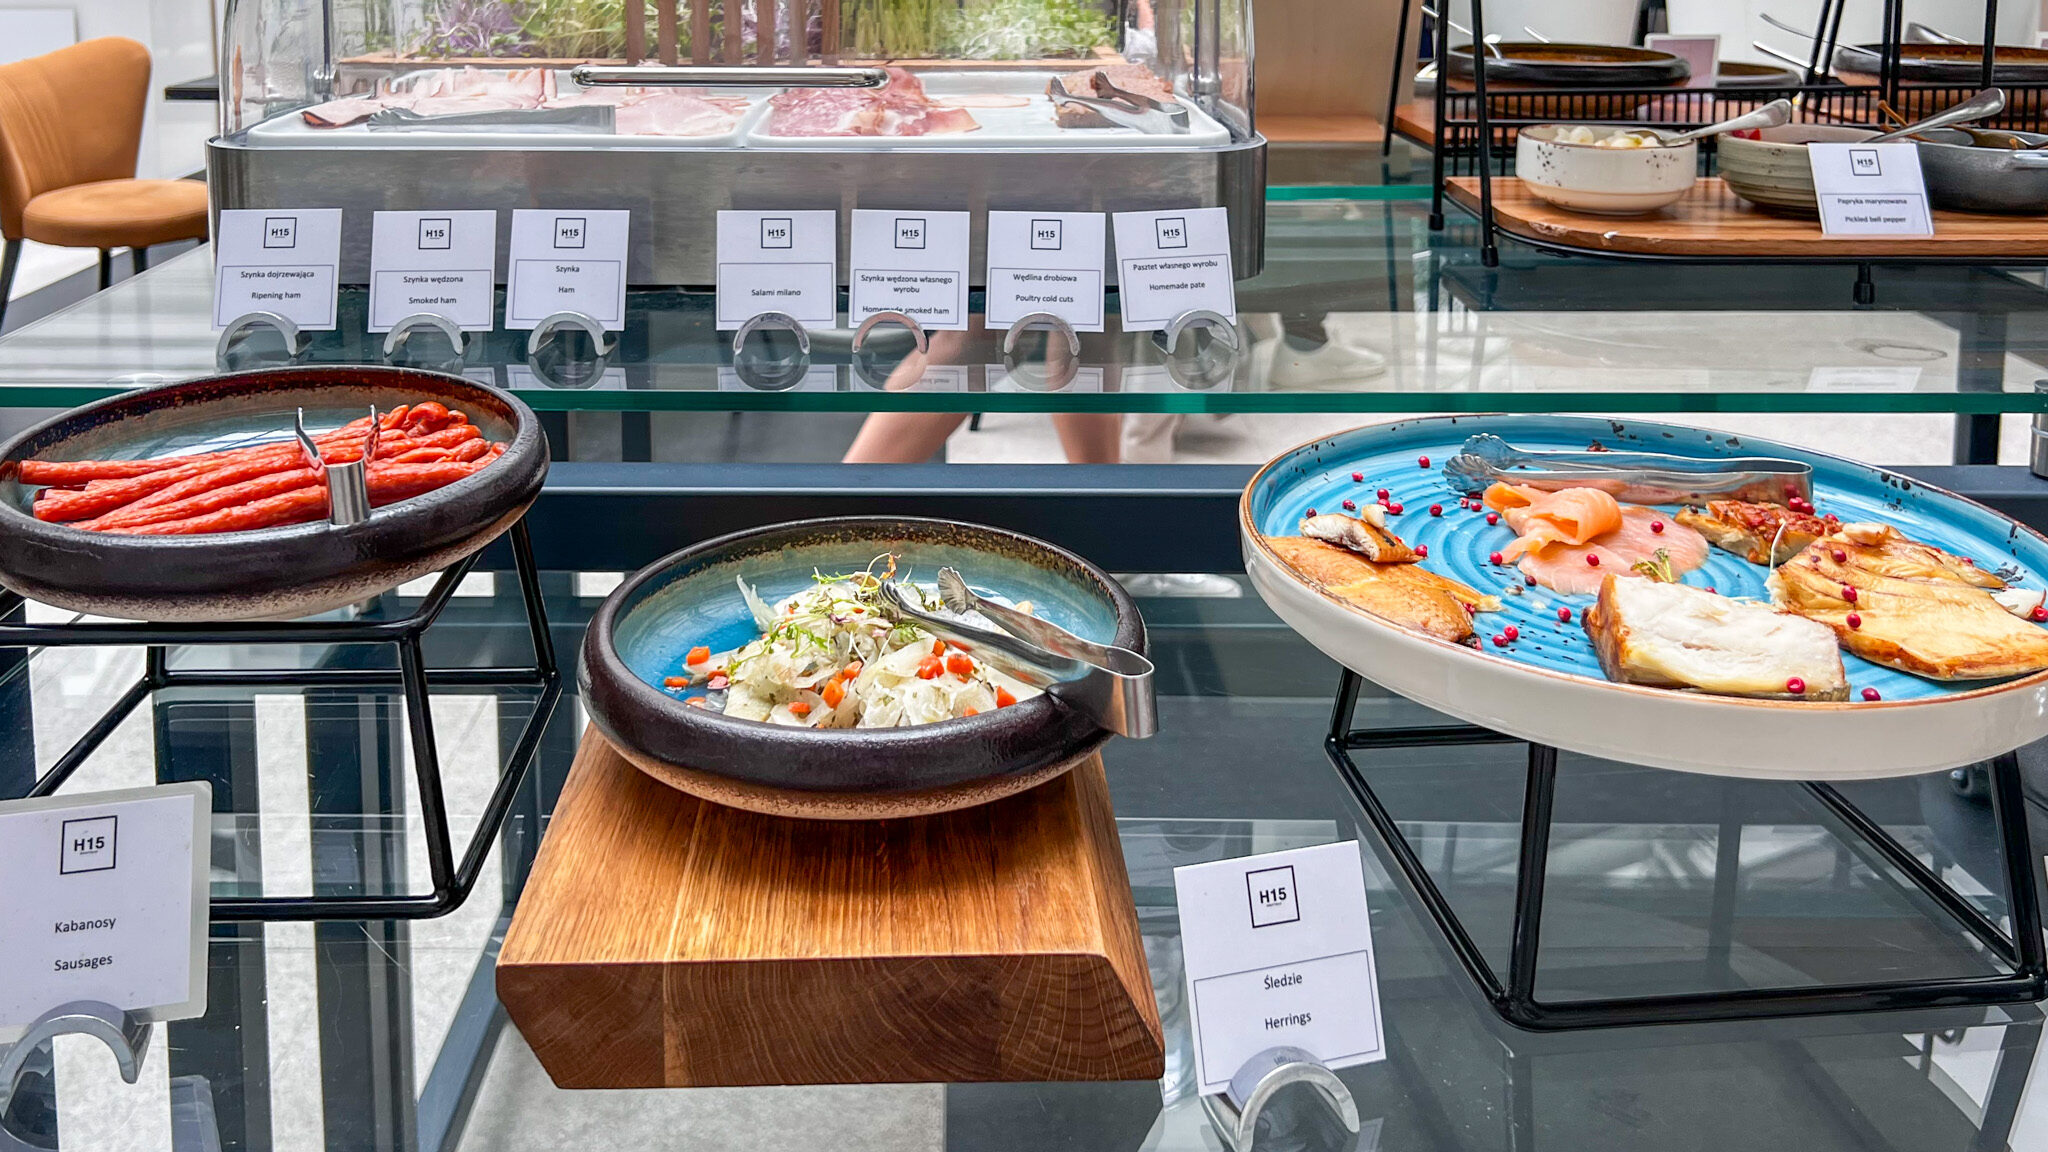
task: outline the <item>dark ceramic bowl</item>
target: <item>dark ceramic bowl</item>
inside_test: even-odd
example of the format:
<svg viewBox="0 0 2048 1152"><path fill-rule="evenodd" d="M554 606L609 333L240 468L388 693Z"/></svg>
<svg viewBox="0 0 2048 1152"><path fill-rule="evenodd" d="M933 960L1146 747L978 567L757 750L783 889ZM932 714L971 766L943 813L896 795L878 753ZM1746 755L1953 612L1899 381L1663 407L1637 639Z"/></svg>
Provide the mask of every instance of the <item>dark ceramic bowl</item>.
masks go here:
<svg viewBox="0 0 2048 1152"><path fill-rule="evenodd" d="M1674 54L1643 48L1606 45L1509 41L1498 43L1499 55L1489 54L1486 61L1488 89L1530 86L1577 87L1657 87L1680 84L1689 79L1689 63ZM1468 89L1473 75L1472 46L1468 44L1453 48L1446 60L1455 88Z"/></svg>
<svg viewBox="0 0 2048 1152"><path fill-rule="evenodd" d="M1721 87L1793 87L1803 83L1803 73L1781 65L1730 61L1717 62L1716 84Z"/></svg>
<svg viewBox="0 0 2048 1152"><path fill-rule="evenodd" d="M394 367L296 367L236 373L139 391L81 407L18 435L0 449L0 583L33 599L83 613L160 622L214 622L302 617L356 602L443 568L477 551L517 520L539 493L548 465L546 443L531 409L504 391L460 377ZM28 513L35 489L19 480L21 461L140 458L229 447L290 428L294 410L303 406L310 428L336 427L369 411L434 400L466 413L488 439L508 444L499 461L446 488L377 509L367 521L343 529L317 523L241 532L169 537L108 535L40 521Z"/></svg>
<svg viewBox="0 0 2048 1152"><path fill-rule="evenodd" d="M1902 82L1977 87L1982 80L1982 44L1907 44L1900 47L1899 77ZM1996 48L1992 84L1997 85L2031 84L2048 81L2048 49L2001 45ZM1834 70L1847 83L1876 83L1882 65L1881 44L1841 45L1834 56ZM1957 94L1950 103L1963 97Z"/></svg>
<svg viewBox="0 0 2048 1152"><path fill-rule="evenodd" d="M1045 695L969 718L903 728L810 730L733 718L688 705L658 685L681 670L686 653L699 644L723 652L760 634L735 582L744 577L770 603L811 584L814 571L861 570L880 553L893 552L910 580L928 583L942 566L955 566L977 587L1033 604L1037 614L1088 639L1144 650L1144 625L1122 587L1093 565L1048 543L1005 531L939 519L850 518L804 521L750 530L706 542L664 558L631 577L599 607L585 635L579 672L581 694L595 724L628 759L659 780L712 801L776 815L832 819L868 819L930 814L998 800L1061 774L1105 743L1108 732Z"/></svg>

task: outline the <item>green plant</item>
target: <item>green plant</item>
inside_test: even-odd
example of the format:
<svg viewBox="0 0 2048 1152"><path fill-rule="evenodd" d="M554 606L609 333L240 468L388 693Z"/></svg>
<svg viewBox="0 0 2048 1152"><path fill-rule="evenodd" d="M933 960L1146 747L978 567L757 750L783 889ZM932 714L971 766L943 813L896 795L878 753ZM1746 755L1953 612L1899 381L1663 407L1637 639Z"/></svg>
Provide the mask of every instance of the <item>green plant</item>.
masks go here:
<svg viewBox="0 0 2048 1152"><path fill-rule="evenodd" d="M420 33L413 38L411 52L423 56L488 56L536 58L622 58L625 46L624 19L625 3L642 3L649 32L657 25L651 0L428 0Z"/></svg>
<svg viewBox="0 0 2048 1152"><path fill-rule="evenodd" d="M949 0L847 0L842 12L842 41L846 54L863 59L906 59L929 58L937 54L945 21L953 15L953 3Z"/></svg>
<svg viewBox="0 0 2048 1152"><path fill-rule="evenodd" d="M1085 0L968 0L949 23L941 43L944 53L955 58L997 60L1086 55L1097 47L1115 44L1115 18Z"/></svg>
<svg viewBox="0 0 2048 1152"><path fill-rule="evenodd" d="M656 20L649 0L552 0L524 0L513 7L520 31L530 48L526 55L555 58L622 58L624 51L624 3L641 2L645 11L645 28L654 29Z"/></svg>

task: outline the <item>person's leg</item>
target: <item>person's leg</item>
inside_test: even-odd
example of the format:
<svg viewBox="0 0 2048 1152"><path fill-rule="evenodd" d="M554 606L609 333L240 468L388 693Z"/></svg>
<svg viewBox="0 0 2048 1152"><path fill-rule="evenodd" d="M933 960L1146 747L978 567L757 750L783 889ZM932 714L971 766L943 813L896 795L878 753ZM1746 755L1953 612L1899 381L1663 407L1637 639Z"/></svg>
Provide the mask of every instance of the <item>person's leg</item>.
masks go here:
<svg viewBox="0 0 2048 1152"><path fill-rule="evenodd" d="M930 459L966 418L965 413L883 412L869 415L841 461L847 463L921 463Z"/></svg>
<svg viewBox="0 0 2048 1152"><path fill-rule="evenodd" d="M1052 420L1068 461L1072 463L1119 463L1121 456L1120 434L1123 416L1118 414L1055 413Z"/></svg>

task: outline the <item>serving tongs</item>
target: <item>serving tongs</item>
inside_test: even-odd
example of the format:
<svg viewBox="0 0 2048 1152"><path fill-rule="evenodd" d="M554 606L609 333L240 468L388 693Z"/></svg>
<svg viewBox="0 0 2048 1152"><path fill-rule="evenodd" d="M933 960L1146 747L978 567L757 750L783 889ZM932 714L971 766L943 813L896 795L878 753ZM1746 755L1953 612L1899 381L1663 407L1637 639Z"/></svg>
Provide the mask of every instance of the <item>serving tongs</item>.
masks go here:
<svg viewBox="0 0 2048 1152"><path fill-rule="evenodd" d="M1116 735L1147 739L1158 731L1152 662L1130 649L1087 641L1056 625L977 595L954 568L940 568L937 579L945 611L926 609L917 591L886 579L878 586L881 598L897 616L914 621L938 637L959 644L979 658L1080 713Z"/></svg>
<svg viewBox="0 0 2048 1152"><path fill-rule="evenodd" d="M1467 440L1459 453L1446 461L1442 469L1447 483L1469 495L1479 494L1496 481L1551 491L1574 487L1597 488L1621 500L1644 504L1702 503L1716 498L1773 503L1812 499L1812 469L1806 463L1767 457L1693 457L1633 451L1559 451L1518 449L1496 436L1481 433Z"/></svg>
<svg viewBox="0 0 2048 1152"><path fill-rule="evenodd" d="M1055 106L1072 104L1091 109L1115 125L1154 135L1184 134L1190 131L1188 109L1177 102L1164 102L1116 87L1099 68L1089 75L1093 96L1070 93L1058 77L1049 82L1048 95Z"/></svg>
<svg viewBox="0 0 2048 1152"><path fill-rule="evenodd" d="M512 128L545 132L587 132L610 133L615 131L615 107L607 104L587 104L556 108L517 108L425 115L400 107L382 109L368 116L366 123L370 129L422 129L484 132Z"/></svg>
<svg viewBox="0 0 2048 1152"><path fill-rule="evenodd" d="M370 495L367 482L367 470L376 453L380 430L380 417L372 404L369 427L360 459L330 464L326 463L318 446L306 429L303 408L296 409L294 434L308 467L325 481L329 498L329 523L335 526L348 526L367 520L371 513Z"/></svg>

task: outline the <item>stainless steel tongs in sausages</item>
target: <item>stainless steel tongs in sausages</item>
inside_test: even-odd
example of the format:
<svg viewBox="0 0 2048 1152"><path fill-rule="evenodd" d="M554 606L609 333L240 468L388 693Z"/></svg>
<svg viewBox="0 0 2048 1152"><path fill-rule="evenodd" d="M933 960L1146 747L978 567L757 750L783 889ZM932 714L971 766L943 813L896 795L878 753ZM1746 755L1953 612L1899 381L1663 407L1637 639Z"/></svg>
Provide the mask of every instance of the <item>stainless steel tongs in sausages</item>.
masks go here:
<svg viewBox="0 0 2048 1152"><path fill-rule="evenodd" d="M1079 95L1068 92L1060 78L1054 78L1049 85L1048 94L1055 106L1070 103L1091 109L1115 125L1150 134L1184 134L1190 131L1188 109L1177 102L1164 102L1116 87L1101 70L1089 74L1093 95Z"/></svg>
<svg viewBox="0 0 2048 1152"><path fill-rule="evenodd" d="M940 638L962 644L981 659L1076 710L1111 732L1133 738L1148 738L1157 732L1152 662L1134 650L1087 641L1054 624L976 595L957 571L949 567L939 570L938 583L945 611L927 610L917 592L889 579L880 583L880 596L898 616L914 621Z"/></svg>
<svg viewBox="0 0 2048 1152"><path fill-rule="evenodd" d="M329 497L329 523L338 526L349 526L368 519L372 511L367 476L369 465L375 457L381 429L381 416L372 404L369 414L369 425L361 455L356 460L331 464L326 463L319 447L306 428L303 408L297 408L293 431L305 463L326 485Z"/></svg>

